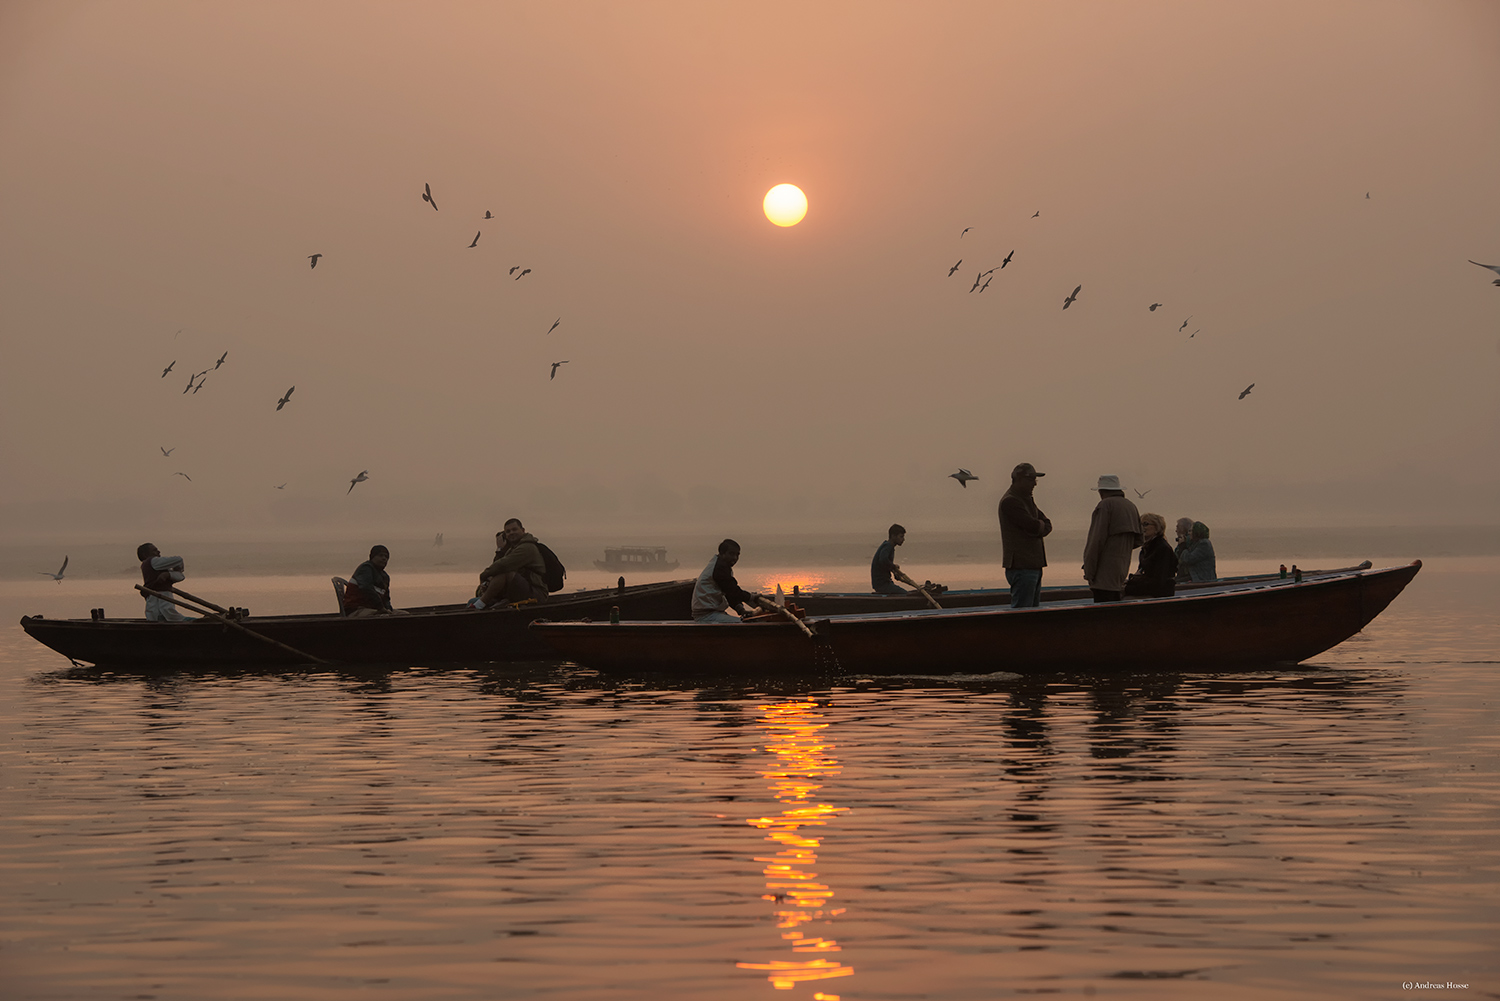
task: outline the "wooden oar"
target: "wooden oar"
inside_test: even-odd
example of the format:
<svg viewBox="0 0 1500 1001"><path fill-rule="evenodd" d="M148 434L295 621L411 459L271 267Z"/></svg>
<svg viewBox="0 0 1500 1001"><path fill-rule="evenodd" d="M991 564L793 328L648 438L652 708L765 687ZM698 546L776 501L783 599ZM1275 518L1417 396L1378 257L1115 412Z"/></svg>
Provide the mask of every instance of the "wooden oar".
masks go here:
<svg viewBox="0 0 1500 1001"><path fill-rule="evenodd" d="M893 573L898 579L916 589L925 598L932 608L937 609L943 608L938 602L923 586L919 585L907 575L903 572L898 570Z"/></svg>
<svg viewBox="0 0 1500 1001"><path fill-rule="evenodd" d="M799 627L802 632L810 639L816 640L817 636L809 626L802 620L798 618L789 610L762 596L756 596L756 600L762 608L779 613Z"/></svg>
<svg viewBox="0 0 1500 1001"><path fill-rule="evenodd" d="M225 616L179 601L167 594L150 589L140 585L135 585L136 589L144 594L156 597L192 611L201 613L258 640L276 647L305 661L325 665L331 662L311 655L245 627Z"/></svg>
<svg viewBox="0 0 1500 1001"><path fill-rule="evenodd" d="M220 614L227 616L233 614L228 610L217 605L195 596L174 586L172 589L172 593Z"/></svg>

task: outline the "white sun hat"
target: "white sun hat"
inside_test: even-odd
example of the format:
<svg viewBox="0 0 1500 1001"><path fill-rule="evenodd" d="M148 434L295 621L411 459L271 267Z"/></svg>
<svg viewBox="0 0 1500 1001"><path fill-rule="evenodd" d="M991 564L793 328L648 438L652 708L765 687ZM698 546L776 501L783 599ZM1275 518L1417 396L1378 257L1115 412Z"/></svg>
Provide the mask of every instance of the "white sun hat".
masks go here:
<svg viewBox="0 0 1500 1001"><path fill-rule="evenodd" d="M1114 474L1106 474L1099 477L1096 489L1101 490L1118 490L1122 489L1120 482L1119 476Z"/></svg>

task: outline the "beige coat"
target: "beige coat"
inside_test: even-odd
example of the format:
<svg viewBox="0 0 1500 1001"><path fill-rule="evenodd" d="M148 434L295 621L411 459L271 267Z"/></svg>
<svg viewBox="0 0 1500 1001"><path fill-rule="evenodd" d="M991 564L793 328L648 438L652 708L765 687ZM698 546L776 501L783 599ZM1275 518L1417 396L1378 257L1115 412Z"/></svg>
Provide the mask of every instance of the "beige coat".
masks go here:
<svg viewBox="0 0 1500 1001"><path fill-rule="evenodd" d="M1092 588L1108 591L1123 591L1129 572L1132 551L1142 545L1142 531L1138 510L1135 505L1123 496L1103 497L1094 510L1085 546L1083 567L1084 575Z"/></svg>

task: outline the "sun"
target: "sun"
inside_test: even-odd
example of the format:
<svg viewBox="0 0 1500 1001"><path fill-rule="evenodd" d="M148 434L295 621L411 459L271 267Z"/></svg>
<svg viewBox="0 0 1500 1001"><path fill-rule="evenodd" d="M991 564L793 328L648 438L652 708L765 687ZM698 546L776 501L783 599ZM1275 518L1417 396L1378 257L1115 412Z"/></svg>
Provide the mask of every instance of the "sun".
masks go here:
<svg viewBox="0 0 1500 1001"><path fill-rule="evenodd" d="M793 184L783 183L770 188L764 199L763 206L766 217L777 226L790 227L799 223L806 215L808 204L806 196L800 188Z"/></svg>

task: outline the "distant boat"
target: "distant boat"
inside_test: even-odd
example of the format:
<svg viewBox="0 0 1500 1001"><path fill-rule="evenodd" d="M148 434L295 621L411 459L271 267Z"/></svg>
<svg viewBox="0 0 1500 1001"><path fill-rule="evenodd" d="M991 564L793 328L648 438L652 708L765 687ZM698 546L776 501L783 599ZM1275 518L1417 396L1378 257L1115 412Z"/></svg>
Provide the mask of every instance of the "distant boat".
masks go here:
<svg viewBox="0 0 1500 1001"><path fill-rule="evenodd" d="M655 573L675 570L679 565L678 561L668 559L665 547L622 547L606 547L604 561L594 560L595 567L600 570L618 574L633 573Z"/></svg>

